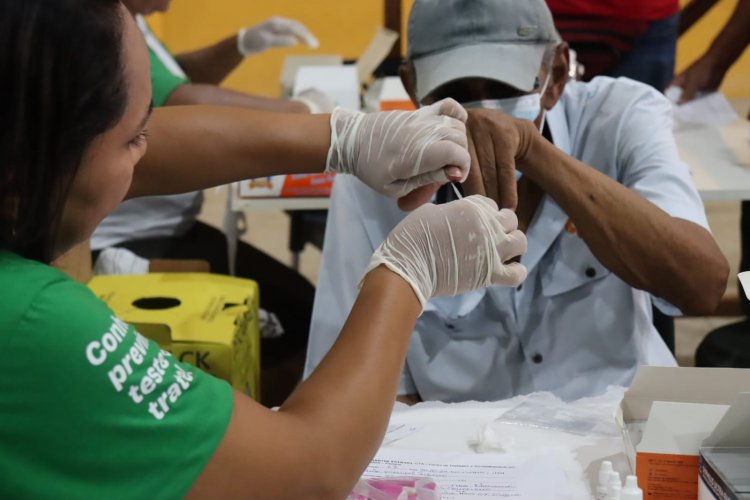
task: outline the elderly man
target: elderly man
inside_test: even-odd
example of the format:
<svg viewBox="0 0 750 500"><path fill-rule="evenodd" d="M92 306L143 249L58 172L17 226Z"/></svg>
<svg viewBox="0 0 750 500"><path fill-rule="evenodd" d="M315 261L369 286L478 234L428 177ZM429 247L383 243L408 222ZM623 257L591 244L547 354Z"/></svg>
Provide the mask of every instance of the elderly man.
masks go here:
<svg viewBox="0 0 750 500"><path fill-rule="evenodd" d="M418 322L412 338L399 392L407 400L493 400L541 390L569 399L598 394L611 384L628 385L639 364L675 365L675 360L652 325L652 303L669 314L710 312L721 297L727 281L728 265L708 230L704 210L685 164L679 160L672 135L669 103L651 87L626 79L597 78L590 83L567 83L568 49L557 33L544 0L416 0L408 24L408 60L402 69L402 79L416 105L425 105L449 95L470 108L469 135L475 145L474 159L477 166L463 186L465 193L484 192L506 207L516 207L520 226L528 235L528 251L520 260L529 270L527 282L515 289L492 288L449 299L432 299ZM355 180L341 178L334 189L322 268L315 303L306 368L308 374L328 351L355 298L357 282L371 252L405 213ZM437 202L450 198L450 191L437 192ZM435 189L421 192L421 200L429 199Z"/></svg>

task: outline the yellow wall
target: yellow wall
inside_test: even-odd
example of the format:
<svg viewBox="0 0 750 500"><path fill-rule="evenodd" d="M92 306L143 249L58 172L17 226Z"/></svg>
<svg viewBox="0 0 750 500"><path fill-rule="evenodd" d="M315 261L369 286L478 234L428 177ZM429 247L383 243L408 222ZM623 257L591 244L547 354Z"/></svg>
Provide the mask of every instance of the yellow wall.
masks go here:
<svg viewBox="0 0 750 500"><path fill-rule="evenodd" d="M363 51L378 25L383 23L383 0L356 0L352 1L334 0L174 0L168 14L151 17L152 28L166 43L175 52L201 47L234 33L241 27L255 24L273 15L292 17L304 22L320 39L321 47L316 51L298 47L290 49L277 49L248 59L227 79L226 86L253 93L272 96L278 95L278 82L283 59L287 54L341 54L346 58L354 58ZM677 70L683 69L706 49L733 10L737 0L720 0L716 7L680 40L678 47ZM727 75L721 90L731 97L750 97L750 51L749 49ZM404 24L413 0L403 0ZM683 5L689 0L680 0Z"/></svg>

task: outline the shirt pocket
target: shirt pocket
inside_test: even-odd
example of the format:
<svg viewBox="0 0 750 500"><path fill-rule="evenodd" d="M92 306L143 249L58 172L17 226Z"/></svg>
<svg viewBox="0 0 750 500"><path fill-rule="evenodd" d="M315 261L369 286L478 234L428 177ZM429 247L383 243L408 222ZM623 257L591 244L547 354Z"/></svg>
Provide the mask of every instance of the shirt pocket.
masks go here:
<svg viewBox="0 0 750 500"><path fill-rule="evenodd" d="M584 287L590 284L596 283L605 278L612 272L598 261L586 244L577 234L565 231L560 236L551 250L541 265L544 269L540 269L542 290L542 295L546 297L555 297L576 290L584 291Z"/></svg>

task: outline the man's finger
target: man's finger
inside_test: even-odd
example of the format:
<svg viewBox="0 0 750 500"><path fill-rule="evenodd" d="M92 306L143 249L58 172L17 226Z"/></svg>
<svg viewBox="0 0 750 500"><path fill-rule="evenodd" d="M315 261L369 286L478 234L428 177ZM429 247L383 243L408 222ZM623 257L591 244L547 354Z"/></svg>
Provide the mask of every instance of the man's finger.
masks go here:
<svg viewBox="0 0 750 500"><path fill-rule="evenodd" d="M501 208L507 208L515 210L517 206L517 190L515 160L515 151L510 149L507 141L494 141L494 165L483 165L483 174L488 182L486 171L491 169L495 176L497 195L496 201Z"/></svg>
<svg viewBox="0 0 750 500"><path fill-rule="evenodd" d="M697 85L694 80L686 80L684 88L683 86L683 91L678 102L680 104L688 102L694 99L696 95L698 90Z"/></svg>
<svg viewBox="0 0 750 500"><path fill-rule="evenodd" d="M398 199L398 206L401 211L412 211L430 201L440 186L439 182L434 184L423 186Z"/></svg>
<svg viewBox="0 0 750 500"><path fill-rule="evenodd" d="M467 177L462 186L465 194L468 196L475 194L486 196L486 191L482 174L476 155L476 151L473 144L471 136L468 136L469 144L469 151L471 158L471 165L468 177Z"/></svg>

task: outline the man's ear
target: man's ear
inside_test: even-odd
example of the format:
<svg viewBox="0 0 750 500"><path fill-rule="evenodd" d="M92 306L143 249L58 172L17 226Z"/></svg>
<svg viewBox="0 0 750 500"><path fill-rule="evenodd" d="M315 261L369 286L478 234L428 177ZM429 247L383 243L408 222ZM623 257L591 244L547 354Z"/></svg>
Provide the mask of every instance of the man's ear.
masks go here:
<svg viewBox="0 0 750 500"><path fill-rule="evenodd" d="M413 63L409 60L405 60L399 67L399 76L406 91L410 97L415 107L419 108L420 104L416 96L416 74Z"/></svg>
<svg viewBox="0 0 750 500"><path fill-rule="evenodd" d="M561 96L568 80L569 66L569 45L565 42L561 42L555 49L552 65L552 72L549 85L542 100L542 104L545 109L549 110L557 103Z"/></svg>

